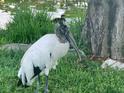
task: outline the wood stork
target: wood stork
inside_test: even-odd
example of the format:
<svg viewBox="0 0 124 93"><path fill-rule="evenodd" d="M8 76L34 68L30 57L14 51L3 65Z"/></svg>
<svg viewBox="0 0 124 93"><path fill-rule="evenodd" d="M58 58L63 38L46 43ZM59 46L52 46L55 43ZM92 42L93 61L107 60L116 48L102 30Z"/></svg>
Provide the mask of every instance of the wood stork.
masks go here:
<svg viewBox="0 0 124 93"><path fill-rule="evenodd" d="M62 57L67 54L70 45L74 47L74 48L77 52L80 59L81 59L81 57L80 55L77 47L73 37L71 33L69 32L68 27L64 24L65 20L63 17L62 18L58 18L54 20L58 26L57 28L56 26L56 30L55 34L47 34L42 37L31 46L25 53L21 61L21 66L19 70L18 75L19 79L18 86L22 85L26 87L32 85L33 81L36 79L37 79L37 83L36 92L34 93L38 93L39 86L40 80L40 74L45 74L46 78L46 83L44 93L48 93L48 76L49 72L52 68L55 69L57 64L57 60L61 58Z"/></svg>

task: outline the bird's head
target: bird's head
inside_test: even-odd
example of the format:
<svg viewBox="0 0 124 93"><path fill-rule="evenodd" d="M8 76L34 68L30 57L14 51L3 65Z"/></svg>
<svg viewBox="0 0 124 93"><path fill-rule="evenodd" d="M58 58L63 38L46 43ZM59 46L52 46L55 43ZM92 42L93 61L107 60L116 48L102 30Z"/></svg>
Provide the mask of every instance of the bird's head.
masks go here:
<svg viewBox="0 0 124 93"><path fill-rule="evenodd" d="M69 42L70 46L74 48L76 51L79 57L80 62L81 60L81 56L78 48L74 38L71 32L69 32L69 28L68 27L65 23L66 21L64 17L64 15L62 15L61 18L58 18L54 19L55 25L56 25L55 30L55 32L57 36L58 37L60 42L63 43Z"/></svg>

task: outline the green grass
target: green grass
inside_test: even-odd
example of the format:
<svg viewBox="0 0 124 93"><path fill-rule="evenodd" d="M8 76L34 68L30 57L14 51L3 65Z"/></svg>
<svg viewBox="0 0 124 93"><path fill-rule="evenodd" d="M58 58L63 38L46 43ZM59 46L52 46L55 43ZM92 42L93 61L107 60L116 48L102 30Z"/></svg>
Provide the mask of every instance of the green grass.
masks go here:
<svg viewBox="0 0 124 93"><path fill-rule="evenodd" d="M77 8L73 7L71 7L71 9L66 11L65 16L66 14L66 18L67 17L71 18L69 17L73 18L80 17L84 16L84 18L86 14L86 10L84 9Z"/></svg>
<svg viewBox="0 0 124 93"><path fill-rule="evenodd" d="M117 71L110 69L106 69L104 70L100 68L100 63L88 60L85 61L85 62L86 67L84 69L83 65L84 63L77 63L76 60L77 58L73 55L68 54L63 58L60 61L59 65L57 66L57 70L53 70L50 72L49 79L49 87L50 93L124 93L124 79L123 81L124 75L124 71ZM17 87L17 80L18 82L17 74L19 67L21 58L23 54L22 52L8 52L0 51L0 93L33 93L35 88L35 84L36 82L30 87L26 89L25 88ZM45 76L41 76L41 80L42 84L40 90L41 92L39 93L43 93L43 91L45 83Z"/></svg>
<svg viewBox="0 0 124 93"><path fill-rule="evenodd" d="M6 33L7 31L6 37L7 41L14 43L32 43L36 41L38 39L45 34L53 32L53 23L51 22L49 17L47 16L46 11L42 11L35 14L33 14L31 10L27 8L23 7L22 9L17 10L14 18L12 23L10 23L7 27Z"/></svg>

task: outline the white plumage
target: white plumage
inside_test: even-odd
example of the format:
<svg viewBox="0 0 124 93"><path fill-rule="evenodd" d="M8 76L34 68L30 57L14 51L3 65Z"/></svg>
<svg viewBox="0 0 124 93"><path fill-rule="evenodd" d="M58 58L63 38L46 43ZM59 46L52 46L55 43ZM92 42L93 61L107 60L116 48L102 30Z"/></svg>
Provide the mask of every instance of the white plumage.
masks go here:
<svg viewBox="0 0 124 93"><path fill-rule="evenodd" d="M35 67L39 67L42 70L43 69L42 73L45 73L43 74L48 75L49 73L49 69L50 71L53 67L55 69L57 64L57 60L65 55L69 49L69 45L68 41L67 43L60 43L58 37L57 38L56 34L48 34L46 35L41 38L30 47L26 52L23 57L21 61L21 67L18 74L19 79L21 76L23 85L31 85L33 81L33 79L30 79L33 77L34 73L33 68L33 64ZM27 82L25 82L25 78L24 74L26 74ZM44 68L43 70L44 66L46 66L45 70Z"/></svg>

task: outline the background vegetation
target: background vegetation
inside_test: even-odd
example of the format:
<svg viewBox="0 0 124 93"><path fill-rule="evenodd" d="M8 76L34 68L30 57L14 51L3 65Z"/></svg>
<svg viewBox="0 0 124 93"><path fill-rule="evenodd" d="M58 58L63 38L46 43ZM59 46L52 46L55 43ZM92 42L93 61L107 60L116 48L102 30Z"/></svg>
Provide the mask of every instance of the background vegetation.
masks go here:
<svg viewBox="0 0 124 93"><path fill-rule="evenodd" d="M14 22L10 23L8 26L6 31L8 32L7 36L5 37L7 37L7 41L9 41L15 43L32 43L36 41L38 39L45 34L50 33L53 31L53 26L52 22L51 22L49 17L48 17L46 12L44 11L37 12L35 15L30 9L23 9L21 10L17 10L17 11L14 18Z"/></svg>
<svg viewBox="0 0 124 93"><path fill-rule="evenodd" d="M79 63L76 62L77 58L74 53L68 53L66 56L59 61L61 63L57 66L57 70L53 70L50 72L49 81L49 87L50 93L124 93L124 79L123 81L124 75L124 71L114 70L109 68L107 69L101 69L100 64L101 66L101 61L93 61L88 59ZM52 33L54 28L54 25L50 20L46 13L51 10L55 10L53 9L55 8L51 7L49 9L45 8L47 11L41 11L35 14L33 14L31 10L21 4L17 4L22 7L22 8L15 10L14 10L13 14L15 14L14 22L9 24L6 29L8 30L0 31L0 44L11 43L32 43L34 42L43 35L48 33ZM21 51L16 52L10 51L0 51L0 93L33 93L35 88L36 82L34 82L33 86L32 86L28 88L17 87L18 78L17 76L18 70L20 66L20 61L24 53ZM69 24L70 30L73 34L80 49L84 51L86 54L90 54L90 50L85 42L85 35L83 38L81 42L79 42L81 37L80 37L84 20L86 15L86 13L84 10L81 14L82 9L79 9L73 8L72 11L67 11L66 13L66 17L69 18L73 18L77 17L77 19L76 19ZM45 83L45 77L43 76L42 75L41 80L42 83L40 89L41 93L43 91ZM43 5L43 6L47 7L51 5L49 2ZM38 9L43 9L42 6L38 5L37 6ZM6 2L12 2L15 0L9 0ZM24 4L30 5L30 3L26 3Z"/></svg>
<svg viewBox="0 0 124 93"><path fill-rule="evenodd" d="M124 84L123 77L124 79L123 71L117 71L110 69L101 69L100 67L100 63L95 61L87 60L81 63L77 63L76 60L77 58L72 54L68 54L67 56L60 60L60 62L58 66L57 65L57 70L53 70L50 72L49 79L49 87L50 93L124 93ZM36 85L36 82L34 82L33 86L32 86L28 88L17 87L17 84L18 80L17 75L21 58L22 58L23 54L20 50L20 52L14 52L16 53L10 52L0 51L0 92L3 93L33 93ZM43 90L45 85L45 77L43 76L42 75L41 80L42 83L40 89L41 93L42 93ZM85 68L84 66L85 63Z"/></svg>

